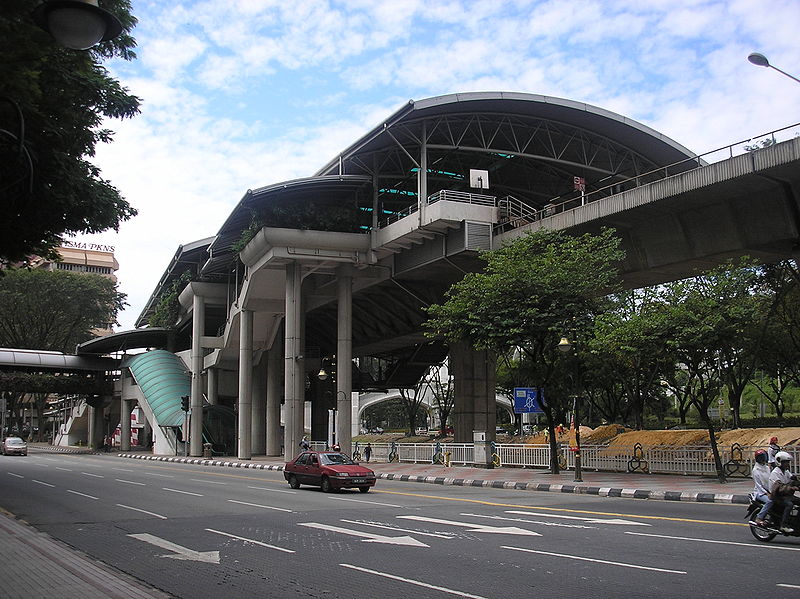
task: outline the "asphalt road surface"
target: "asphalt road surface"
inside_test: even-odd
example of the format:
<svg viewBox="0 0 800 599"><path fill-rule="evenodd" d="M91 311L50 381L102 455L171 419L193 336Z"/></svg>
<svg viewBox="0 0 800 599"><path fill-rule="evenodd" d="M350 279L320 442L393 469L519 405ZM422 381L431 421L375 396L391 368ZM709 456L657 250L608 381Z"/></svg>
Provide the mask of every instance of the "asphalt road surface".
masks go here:
<svg viewBox="0 0 800 599"><path fill-rule="evenodd" d="M41 530L95 558L178 597L194 599L408 597L420 598L613 597L727 598L800 597L800 538L780 538L768 544L757 543L744 523L744 506L633 500L498 489L427 485L380 480L368 495L355 490L326 494L312 487L291 490L279 471L238 470L132 460L109 456L34 454L24 457L0 457L0 506Z"/></svg>

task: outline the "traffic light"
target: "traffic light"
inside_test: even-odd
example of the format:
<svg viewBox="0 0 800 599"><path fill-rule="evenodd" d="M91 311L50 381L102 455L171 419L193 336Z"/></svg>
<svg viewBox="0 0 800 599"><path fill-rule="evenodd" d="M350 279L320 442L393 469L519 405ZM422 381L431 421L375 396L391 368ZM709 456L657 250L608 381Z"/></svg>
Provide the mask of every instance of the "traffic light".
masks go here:
<svg viewBox="0 0 800 599"><path fill-rule="evenodd" d="M190 411L189 410L189 404L190 396L186 395L185 395L181 397L181 409L186 412Z"/></svg>

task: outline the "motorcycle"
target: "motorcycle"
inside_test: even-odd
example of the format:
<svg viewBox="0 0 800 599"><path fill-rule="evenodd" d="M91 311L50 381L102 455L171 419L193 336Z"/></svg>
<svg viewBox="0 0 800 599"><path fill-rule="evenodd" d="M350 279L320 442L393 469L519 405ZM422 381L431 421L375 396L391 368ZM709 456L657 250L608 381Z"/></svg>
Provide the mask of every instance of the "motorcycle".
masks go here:
<svg viewBox="0 0 800 599"><path fill-rule="evenodd" d="M763 525L757 525L755 521L756 516L763 506L763 502L751 498L745 518L748 521L751 534L758 540L762 542L767 542L772 541L777 535L800 537L800 505L795 502L786 525L794 530L792 533L784 533L779 528L781 516L772 509L766 516Z"/></svg>

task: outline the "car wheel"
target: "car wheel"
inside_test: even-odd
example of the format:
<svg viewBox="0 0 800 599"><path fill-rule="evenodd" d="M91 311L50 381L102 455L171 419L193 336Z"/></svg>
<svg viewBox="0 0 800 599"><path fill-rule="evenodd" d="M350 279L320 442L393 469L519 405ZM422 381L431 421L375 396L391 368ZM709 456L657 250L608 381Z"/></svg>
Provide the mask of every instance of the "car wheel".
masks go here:
<svg viewBox="0 0 800 599"><path fill-rule="evenodd" d="M359 491L362 493L368 493L370 489L370 487L359 487Z"/></svg>
<svg viewBox="0 0 800 599"><path fill-rule="evenodd" d="M297 478L294 474L290 475L290 476L288 481L291 488L294 489L298 489L300 488L300 484Z"/></svg>
<svg viewBox="0 0 800 599"><path fill-rule="evenodd" d="M329 493L333 491L333 487L328 477L323 477L321 481L321 490L326 493Z"/></svg>

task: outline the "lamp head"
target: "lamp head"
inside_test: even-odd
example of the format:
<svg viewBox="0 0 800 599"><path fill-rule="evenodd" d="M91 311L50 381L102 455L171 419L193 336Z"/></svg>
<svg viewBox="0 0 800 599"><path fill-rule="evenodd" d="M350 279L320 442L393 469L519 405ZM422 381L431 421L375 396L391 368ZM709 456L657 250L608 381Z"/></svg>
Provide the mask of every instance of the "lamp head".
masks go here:
<svg viewBox="0 0 800 599"><path fill-rule="evenodd" d="M573 345L567 337L562 336L557 346L558 350L565 353L571 351Z"/></svg>
<svg viewBox="0 0 800 599"><path fill-rule="evenodd" d="M111 13L99 7L97 0L46 0L33 11L33 18L37 25L49 33L62 45L70 49L83 50L88 49L101 41L107 41L115 38L121 34L123 29L121 22Z"/></svg>
<svg viewBox="0 0 800 599"><path fill-rule="evenodd" d="M767 57L760 53L754 52L748 56L748 60L753 64L759 66L765 67L769 67L770 65Z"/></svg>
<svg viewBox="0 0 800 599"><path fill-rule="evenodd" d="M321 381L325 381L328 377L329 376L326 370L325 370L323 366L318 373L317 378Z"/></svg>

